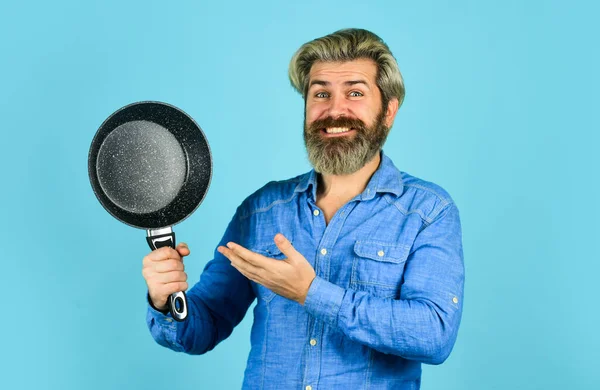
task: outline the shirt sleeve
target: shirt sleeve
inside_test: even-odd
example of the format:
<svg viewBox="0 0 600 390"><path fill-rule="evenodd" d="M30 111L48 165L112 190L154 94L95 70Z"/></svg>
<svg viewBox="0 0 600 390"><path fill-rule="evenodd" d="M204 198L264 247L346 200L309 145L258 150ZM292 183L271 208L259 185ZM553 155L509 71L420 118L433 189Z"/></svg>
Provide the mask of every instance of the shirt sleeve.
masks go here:
<svg viewBox="0 0 600 390"><path fill-rule="evenodd" d="M442 210L434 221L418 234L413 244L413 248L406 261L400 299L382 298L363 292L343 288L318 277L312 283L305 301L305 307L308 313L343 332L349 338L379 351L430 364L439 364L447 359L455 343L461 319L464 285L464 269L461 226L457 207L452 202Z"/></svg>
<svg viewBox="0 0 600 390"><path fill-rule="evenodd" d="M190 289L186 292L188 304L188 316L183 322L176 322L169 313L157 311L149 302L147 312L146 321L151 334L157 343L175 351L191 354L203 354L213 349L218 343L227 338L244 317L255 296L249 281L231 265L229 260L221 254L215 248L213 260L209 261L200 276L200 280ZM241 229L239 217L240 207L230 222L219 245L225 245L228 241L241 242Z"/></svg>

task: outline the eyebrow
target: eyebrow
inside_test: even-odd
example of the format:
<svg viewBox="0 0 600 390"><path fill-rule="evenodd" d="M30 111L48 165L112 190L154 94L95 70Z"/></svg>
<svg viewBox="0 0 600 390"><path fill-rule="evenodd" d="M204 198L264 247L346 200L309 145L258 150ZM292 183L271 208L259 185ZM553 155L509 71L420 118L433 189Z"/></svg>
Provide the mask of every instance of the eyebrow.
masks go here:
<svg viewBox="0 0 600 390"><path fill-rule="evenodd" d="M344 85L350 86L358 84L362 84L366 86L369 90L370 88L367 82L363 80L351 80L349 81L344 82ZM309 89L314 85L318 85L327 86L331 85L331 83L327 81L321 80L315 79L317 80L312 80L309 85Z"/></svg>

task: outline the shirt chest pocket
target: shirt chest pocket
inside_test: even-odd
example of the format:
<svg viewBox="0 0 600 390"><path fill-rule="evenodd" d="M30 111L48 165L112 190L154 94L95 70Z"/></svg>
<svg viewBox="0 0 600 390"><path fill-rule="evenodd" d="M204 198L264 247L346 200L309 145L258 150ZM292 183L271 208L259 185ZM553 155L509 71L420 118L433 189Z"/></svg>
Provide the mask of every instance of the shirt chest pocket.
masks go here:
<svg viewBox="0 0 600 390"><path fill-rule="evenodd" d="M274 243L267 243L265 244L253 244L249 249L252 251L264 256L277 260L282 260L286 258L286 257L279 249ZM270 302L276 294L274 292L258 283L251 281L253 287L258 298L266 302Z"/></svg>
<svg viewBox="0 0 600 390"><path fill-rule="evenodd" d="M410 247L403 244L375 241L356 241L353 250L353 265L351 279L351 288L360 291L364 291L379 297L383 297L387 298L399 296L403 275L405 263L409 253Z"/></svg>

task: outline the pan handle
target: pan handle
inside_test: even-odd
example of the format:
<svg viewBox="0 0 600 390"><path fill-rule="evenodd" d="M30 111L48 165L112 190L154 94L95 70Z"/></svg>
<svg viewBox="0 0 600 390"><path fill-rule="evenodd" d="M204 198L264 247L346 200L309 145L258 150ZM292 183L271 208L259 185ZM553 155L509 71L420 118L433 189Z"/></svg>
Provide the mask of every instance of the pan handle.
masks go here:
<svg viewBox="0 0 600 390"><path fill-rule="evenodd" d="M173 232L171 227L155 230L147 230L147 235L146 239L152 251L162 247L167 246L174 248L176 243L175 238L175 233ZM185 292L182 291L171 294L168 300L168 304L171 315L175 320L180 322L185 320L187 318L188 310L187 300Z"/></svg>

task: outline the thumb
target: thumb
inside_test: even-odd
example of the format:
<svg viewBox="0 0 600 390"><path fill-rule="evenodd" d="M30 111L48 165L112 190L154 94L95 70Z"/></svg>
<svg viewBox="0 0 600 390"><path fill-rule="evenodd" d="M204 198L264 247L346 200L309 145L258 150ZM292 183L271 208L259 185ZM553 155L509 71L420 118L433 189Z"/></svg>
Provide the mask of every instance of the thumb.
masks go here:
<svg viewBox="0 0 600 390"><path fill-rule="evenodd" d="M176 249L180 256L186 256L190 254L190 251L186 243L182 242L177 245Z"/></svg>
<svg viewBox="0 0 600 390"><path fill-rule="evenodd" d="M288 239L283 235L283 234L279 233L273 238L277 246L288 259L295 259L299 255L300 255L298 251L294 248Z"/></svg>

